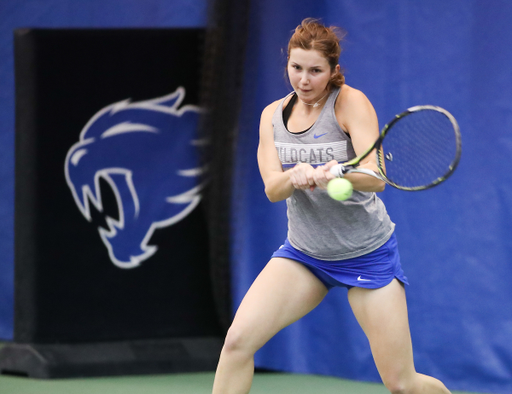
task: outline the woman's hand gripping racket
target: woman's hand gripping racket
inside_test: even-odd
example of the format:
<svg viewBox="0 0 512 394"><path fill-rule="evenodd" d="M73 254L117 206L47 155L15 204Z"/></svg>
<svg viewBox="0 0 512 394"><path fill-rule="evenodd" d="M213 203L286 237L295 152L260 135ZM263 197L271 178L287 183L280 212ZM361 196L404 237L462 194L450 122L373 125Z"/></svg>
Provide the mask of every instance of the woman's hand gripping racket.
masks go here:
<svg viewBox="0 0 512 394"><path fill-rule="evenodd" d="M374 145L361 155L347 162L333 166L330 171L335 177L342 177L348 173L356 172L373 176L400 190L413 191L424 190L435 186L446 180L455 170L459 162L461 154L461 139L459 127L455 119L448 111L436 106L425 105L413 107L398 115L384 127ZM359 162L376 149L379 173L366 169L358 169Z"/></svg>

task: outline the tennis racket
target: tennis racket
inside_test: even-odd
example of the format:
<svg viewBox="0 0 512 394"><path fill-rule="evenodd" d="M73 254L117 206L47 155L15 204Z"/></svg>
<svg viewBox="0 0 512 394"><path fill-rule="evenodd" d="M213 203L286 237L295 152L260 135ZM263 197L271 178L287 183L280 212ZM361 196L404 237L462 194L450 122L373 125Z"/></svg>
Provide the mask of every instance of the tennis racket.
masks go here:
<svg viewBox="0 0 512 394"><path fill-rule="evenodd" d="M348 173L362 173L373 176L400 190L417 191L428 189L445 181L456 170L461 154L461 139L459 127L454 117L447 111L439 107L428 105L412 107L397 116L383 128L373 146L361 155L347 162L333 166L330 170L335 177L342 177ZM377 154L378 173L367 169L358 169L358 164L375 149Z"/></svg>

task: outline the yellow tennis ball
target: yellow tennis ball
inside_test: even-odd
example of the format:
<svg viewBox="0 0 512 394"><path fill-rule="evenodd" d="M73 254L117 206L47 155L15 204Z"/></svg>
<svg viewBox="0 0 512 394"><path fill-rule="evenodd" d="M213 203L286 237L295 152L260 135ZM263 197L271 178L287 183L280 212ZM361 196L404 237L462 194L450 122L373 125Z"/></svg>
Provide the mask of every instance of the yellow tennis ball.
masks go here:
<svg viewBox="0 0 512 394"><path fill-rule="evenodd" d="M336 178L328 182L327 188L327 192L329 196L335 200L340 201L348 199L352 194L353 190L353 186L350 181L344 178Z"/></svg>

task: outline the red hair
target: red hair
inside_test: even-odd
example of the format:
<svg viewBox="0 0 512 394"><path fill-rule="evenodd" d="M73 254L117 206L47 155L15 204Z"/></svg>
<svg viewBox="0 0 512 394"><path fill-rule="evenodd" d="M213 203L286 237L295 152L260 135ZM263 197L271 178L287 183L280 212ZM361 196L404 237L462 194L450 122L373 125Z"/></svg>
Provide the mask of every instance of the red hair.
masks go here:
<svg viewBox="0 0 512 394"><path fill-rule="evenodd" d="M302 22L296 29L289 42L287 54L288 61L290 57L290 51L295 48L301 48L305 50L315 50L322 54L326 59L333 72L338 64L340 55L342 50L340 43L345 33L340 31L338 27L327 27L322 24L316 19L310 18L305 18ZM330 86L340 87L344 84L345 80L343 73L339 71L330 79Z"/></svg>

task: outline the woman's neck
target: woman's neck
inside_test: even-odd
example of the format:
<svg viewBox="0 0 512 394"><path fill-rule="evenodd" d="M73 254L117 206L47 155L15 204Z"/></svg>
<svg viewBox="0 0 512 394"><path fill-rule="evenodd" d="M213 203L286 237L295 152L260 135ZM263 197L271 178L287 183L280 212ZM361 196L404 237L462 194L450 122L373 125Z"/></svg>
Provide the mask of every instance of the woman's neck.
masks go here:
<svg viewBox="0 0 512 394"><path fill-rule="evenodd" d="M305 105L314 108L316 108L322 105L323 104L322 102L324 99L330 93L328 92L315 102L313 103L307 103L305 102L299 98L299 100Z"/></svg>
<svg viewBox="0 0 512 394"><path fill-rule="evenodd" d="M315 112L320 111L322 110L323 106L327 100L326 99L330 92L327 91L325 94L315 101L310 103L303 101L297 94L298 101L301 105L302 112L307 113L311 113Z"/></svg>

